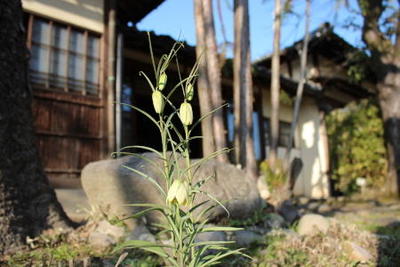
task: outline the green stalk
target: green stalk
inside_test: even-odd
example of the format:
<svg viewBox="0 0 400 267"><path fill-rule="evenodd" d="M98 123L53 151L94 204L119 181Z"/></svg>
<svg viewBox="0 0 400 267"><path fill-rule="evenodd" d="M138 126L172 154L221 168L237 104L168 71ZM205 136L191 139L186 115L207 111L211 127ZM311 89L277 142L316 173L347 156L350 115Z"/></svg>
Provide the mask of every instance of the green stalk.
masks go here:
<svg viewBox="0 0 400 267"><path fill-rule="evenodd" d="M166 130L165 128L166 126L161 113L160 115L159 113L159 122L161 131L162 150L164 171L165 173L165 177L167 177L167 190L168 190L171 184L171 180L169 176L169 167L167 159L167 143L165 131Z"/></svg>

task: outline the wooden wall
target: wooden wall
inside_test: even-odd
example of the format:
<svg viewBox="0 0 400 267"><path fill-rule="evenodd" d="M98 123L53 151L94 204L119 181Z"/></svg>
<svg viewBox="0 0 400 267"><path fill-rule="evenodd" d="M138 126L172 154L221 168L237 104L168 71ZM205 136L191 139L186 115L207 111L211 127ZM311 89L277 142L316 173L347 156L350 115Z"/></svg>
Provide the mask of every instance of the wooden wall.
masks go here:
<svg viewBox="0 0 400 267"><path fill-rule="evenodd" d="M81 169L89 162L98 160L102 158L102 153L104 140L102 132L102 115L104 108L101 98L76 95L63 95L62 93L46 92L42 92L36 89L34 93L33 107L34 125L36 130L38 147L45 171L52 185L56 187L79 187L80 183L79 179Z"/></svg>

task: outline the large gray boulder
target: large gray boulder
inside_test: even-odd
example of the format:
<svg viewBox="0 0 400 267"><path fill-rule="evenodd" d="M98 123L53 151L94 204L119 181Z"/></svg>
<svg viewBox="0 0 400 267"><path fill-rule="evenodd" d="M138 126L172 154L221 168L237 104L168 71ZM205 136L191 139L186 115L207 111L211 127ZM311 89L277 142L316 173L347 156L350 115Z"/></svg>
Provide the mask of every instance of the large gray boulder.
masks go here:
<svg viewBox="0 0 400 267"><path fill-rule="evenodd" d="M165 184L160 171L162 164L162 160L154 153L145 153L140 156L156 161L156 165L149 163L149 161L135 156L128 156L111 160L104 160L90 163L82 169L81 179L82 185L91 206L104 213L110 218L115 217L123 218L129 216L138 211L137 208L126 206L126 204L135 203L155 203L164 204L162 196L152 183L142 176L130 170L124 166L136 169L141 172L151 177L158 182L165 188ZM261 203L256 184L252 179L247 178L244 172L232 165L220 163L214 160L210 160L200 165L195 175L195 181L214 175L213 179L209 179L202 187L202 190L208 193L223 203L229 211L232 218L244 218L250 215L257 208L259 208ZM161 214L157 212L146 215L146 222L155 222L160 220ZM211 217L226 216L226 212L220 207L218 207L212 211ZM136 225L137 221L133 220L127 220L126 222L129 228L133 229ZM195 204L208 199L206 195L201 195L195 200ZM208 205L215 204L211 200Z"/></svg>

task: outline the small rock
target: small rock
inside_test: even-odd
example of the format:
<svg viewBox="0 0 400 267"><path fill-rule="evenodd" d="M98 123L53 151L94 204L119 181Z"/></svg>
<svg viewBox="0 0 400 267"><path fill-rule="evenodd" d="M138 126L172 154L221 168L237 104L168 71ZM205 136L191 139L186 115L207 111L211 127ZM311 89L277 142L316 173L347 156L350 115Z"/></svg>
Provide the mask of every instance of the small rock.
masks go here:
<svg viewBox="0 0 400 267"><path fill-rule="evenodd" d="M309 198L302 196L304 197L299 197L297 201L298 204L301 205L306 205L310 200Z"/></svg>
<svg viewBox="0 0 400 267"><path fill-rule="evenodd" d="M312 202L307 205L307 209L311 210L316 211L320 205L320 203L318 202Z"/></svg>
<svg viewBox="0 0 400 267"><path fill-rule="evenodd" d="M331 211L331 209L330 205L326 204L323 204L318 207L318 212L321 213L325 213Z"/></svg>
<svg viewBox="0 0 400 267"><path fill-rule="evenodd" d="M285 220L283 217L276 213L272 213L268 214L267 218L264 222L264 226L268 228L273 229L281 228L285 226Z"/></svg>
<svg viewBox="0 0 400 267"><path fill-rule="evenodd" d="M285 235L290 237L293 238L297 238L301 236L298 233L291 229L282 229L283 233L285 233Z"/></svg>
<svg viewBox="0 0 400 267"><path fill-rule="evenodd" d="M255 243L262 242L263 240L263 236L259 234L252 231L244 230L240 231L233 232L235 233L235 240L237 245L241 247L248 247L253 244Z"/></svg>
<svg viewBox="0 0 400 267"><path fill-rule="evenodd" d="M340 196L336 198L336 201L342 203L346 201L346 198L344 196Z"/></svg>
<svg viewBox="0 0 400 267"><path fill-rule="evenodd" d="M296 207L289 201L284 201L278 208L278 213L290 224L295 220L299 218L299 213Z"/></svg>
<svg viewBox="0 0 400 267"><path fill-rule="evenodd" d="M150 233L150 232L145 225L139 225L135 227L135 229L131 232L130 232L126 238L126 240L140 240L144 241L155 242L156 241L154 235Z"/></svg>
<svg viewBox="0 0 400 267"><path fill-rule="evenodd" d="M326 203L330 205L334 204L336 202L336 198L332 197L328 197L326 200Z"/></svg>
<svg viewBox="0 0 400 267"><path fill-rule="evenodd" d="M301 207L298 211L300 217L306 214L307 213L306 209L302 208Z"/></svg>
<svg viewBox="0 0 400 267"><path fill-rule="evenodd" d="M125 234L125 230L124 227L110 224L107 220L103 220L99 222L95 231L96 232L102 233L108 235L117 241L122 238Z"/></svg>
<svg viewBox="0 0 400 267"><path fill-rule="evenodd" d="M95 231L90 234L88 240L89 244L96 249L103 250L109 247L114 244L115 244L115 240L113 240L113 238L106 234L98 232Z"/></svg>
<svg viewBox="0 0 400 267"><path fill-rule="evenodd" d="M107 259L103 259L102 262L102 266L105 267L114 267L115 265L112 261Z"/></svg>
<svg viewBox="0 0 400 267"><path fill-rule="evenodd" d="M352 260L361 261L363 262L371 260L373 257L366 249L360 246L353 242L348 241L344 243L344 249L348 255Z"/></svg>
<svg viewBox="0 0 400 267"><path fill-rule="evenodd" d="M257 187L259 192L262 199L267 200L271 197L271 194L267 184L266 184L265 180L263 176L262 176L258 178L257 183Z"/></svg>
<svg viewBox="0 0 400 267"><path fill-rule="evenodd" d="M269 230L264 227L258 226L250 226L246 228L246 230L254 232L257 234L263 235L267 233L268 231Z"/></svg>
<svg viewBox="0 0 400 267"><path fill-rule="evenodd" d="M297 232L301 235L313 235L319 233L317 232L327 233L329 226L330 225L329 220L322 216L317 214L307 214L302 217L299 221Z"/></svg>

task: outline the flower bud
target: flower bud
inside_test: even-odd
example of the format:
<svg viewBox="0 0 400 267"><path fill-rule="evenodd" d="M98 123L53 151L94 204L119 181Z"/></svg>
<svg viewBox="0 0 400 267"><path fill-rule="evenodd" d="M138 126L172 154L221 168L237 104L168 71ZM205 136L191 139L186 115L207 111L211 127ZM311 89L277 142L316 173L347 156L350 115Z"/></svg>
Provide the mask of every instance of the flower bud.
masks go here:
<svg viewBox="0 0 400 267"><path fill-rule="evenodd" d="M180 108L180 112L179 116L182 123L187 126L192 124L193 120L193 114L192 107L190 103L185 102L181 104Z"/></svg>
<svg viewBox="0 0 400 267"><path fill-rule="evenodd" d="M167 82L167 76L165 72L164 72L160 75L158 83L158 88L159 90L163 90Z"/></svg>
<svg viewBox="0 0 400 267"><path fill-rule="evenodd" d="M157 90L155 90L152 94L152 99L154 108L156 112L157 113L159 114L163 112L164 106L165 104L163 96L161 92Z"/></svg>
<svg viewBox="0 0 400 267"><path fill-rule="evenodd" d="M168 192L166 201L171 204L176 203L182 206L184 206L188 204L189 192L189 186L187 181L179 180L181 179L175 179L173 183Z"/></svg>
<svg viewBox="0 0 400 267"><path fill-rule="evenodd" d="M194 89L192 84L189 84L186 88L186 99L187 101L191 101L193 98L194 93Z"/></svg>

